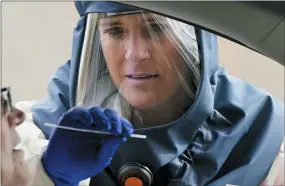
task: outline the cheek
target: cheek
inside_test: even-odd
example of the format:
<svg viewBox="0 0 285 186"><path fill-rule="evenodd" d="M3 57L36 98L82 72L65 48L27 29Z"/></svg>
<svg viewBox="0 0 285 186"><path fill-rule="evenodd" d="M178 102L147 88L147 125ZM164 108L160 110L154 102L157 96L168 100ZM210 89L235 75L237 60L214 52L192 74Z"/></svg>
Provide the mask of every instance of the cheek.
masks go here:
<svg viewBox="0 0 285 186"><path fill-rule="evenodd" d="M102 42L102 48L104 57L107 65L108 71L112 79L118 88L121 83L123 76L123 69L124 57L124 53L121 47L116 46L116 47L112 44L111 44L108 41Z"/></svg>
<svg viewBox="0 0 285 186"><path fill-rule="evenodd" d="M9 128L8 125L8 121L7 117L2 115L1 126L1 169L2 175L1 173L2 182L3 184L12 185L13 181L13 177L12 179L14 169L14 165L12 157L12 145L11 141Z"/></svg>
<svg viewBox="0 0 285 186"><path fill-rule="evenodd" d="M8 119L5 114L5 116L2 116L1 123L1 143L2 153L4 149L5 153L10 147L11 149L12 143L11 145L10 134L8 124Z"/></svg>
<svg viewBox="0 0 285 186"><path fill-rule="evenodd" d="M156 48L155 57L158 64L162 71L164 76L167 77L167 81L172 82L176 84L179 84L178 79L178 72L184 78L189 69L188 65L186 64L181 55L172 42L167 39L166 40L166 41L161 42L162 44Z"/></svg>
<svg viewBox="0 0 285 186"><path fill-rule="evenodd" d="M21 150L17 150L13 152L13 158L15 167L14 174L14 181L16 185L29 185L29 183L32 177L31 173L27 164L24 160L24 152Z"/></svg>

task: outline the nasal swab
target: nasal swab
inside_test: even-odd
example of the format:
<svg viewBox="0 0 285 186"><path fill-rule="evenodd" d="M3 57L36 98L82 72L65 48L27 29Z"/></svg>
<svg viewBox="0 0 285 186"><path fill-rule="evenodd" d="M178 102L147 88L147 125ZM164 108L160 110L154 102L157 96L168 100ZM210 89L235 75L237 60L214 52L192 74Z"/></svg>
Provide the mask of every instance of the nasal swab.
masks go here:
<svg viewBox="0 0 285 186"><path fill-rule="evenodd" d="M59 128L69 130L81 132L85 132L98 134L109 135L114 135L113 133L109 132L95 130L81 129L70 127L65 126L61 126L54 124L46 123L43 125L55 128ZM135 134L133 134L131 135L129 136L133 138L145 139L147 138L146 135Z"/></svg>

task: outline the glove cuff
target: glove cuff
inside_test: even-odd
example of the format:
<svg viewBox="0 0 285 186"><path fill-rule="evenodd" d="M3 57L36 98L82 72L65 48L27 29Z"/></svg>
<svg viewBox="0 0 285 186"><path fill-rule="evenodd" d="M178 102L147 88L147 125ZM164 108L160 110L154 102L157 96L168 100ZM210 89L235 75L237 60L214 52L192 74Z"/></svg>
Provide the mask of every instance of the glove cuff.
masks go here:
<svg viewBox="0 0 285 186"><path fill-rule="evenodd" d="M56 176L55 176L50 172L46 169L44 158L44 157L43 155L41 162L42 160L42 164L44 169L46 173L53 182L54 182L55 186L79 186L79 183L72 184L67 182L68 180L66 181L56 178Z"/></svg>

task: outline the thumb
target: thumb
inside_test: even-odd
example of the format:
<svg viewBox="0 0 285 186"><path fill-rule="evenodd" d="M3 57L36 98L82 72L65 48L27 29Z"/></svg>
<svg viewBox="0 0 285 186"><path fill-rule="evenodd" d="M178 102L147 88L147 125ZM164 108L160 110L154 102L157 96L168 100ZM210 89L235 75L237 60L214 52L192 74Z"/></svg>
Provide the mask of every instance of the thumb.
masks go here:
<svg viewBox="0 0 285 186"><path fill-rule="evenodd" d="M101 163L105 166L109 165L114 155L118 149L121 144L125 141L125 139L121 137L113 137L105 141L104 142L98 152L97 161Z"/></svg>

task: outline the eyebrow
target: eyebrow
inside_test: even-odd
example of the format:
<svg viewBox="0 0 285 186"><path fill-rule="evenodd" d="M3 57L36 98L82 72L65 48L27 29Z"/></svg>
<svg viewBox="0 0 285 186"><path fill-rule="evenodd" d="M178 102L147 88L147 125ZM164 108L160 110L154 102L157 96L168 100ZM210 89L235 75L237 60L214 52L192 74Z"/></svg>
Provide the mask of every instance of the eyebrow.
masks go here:
<svg viewBox="0 0 285 186"><path fill-rule="evenodd" d="M100 26L114 26L121 25L123 24L119 21L102 21L101 23L100 21Z"/></svg>
<svg viewBox="0 0 285 186"><path fill-rule="evenodd" d="M156 22L156 20L154 18L150 17L151 18L147 18L146 22ZM145 20L145 19L144 18L144 20Z"/></svg>

